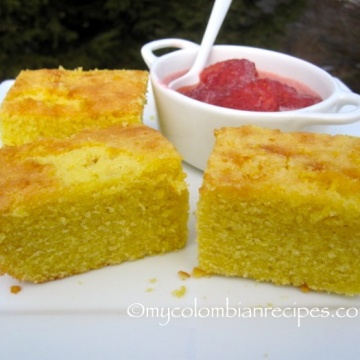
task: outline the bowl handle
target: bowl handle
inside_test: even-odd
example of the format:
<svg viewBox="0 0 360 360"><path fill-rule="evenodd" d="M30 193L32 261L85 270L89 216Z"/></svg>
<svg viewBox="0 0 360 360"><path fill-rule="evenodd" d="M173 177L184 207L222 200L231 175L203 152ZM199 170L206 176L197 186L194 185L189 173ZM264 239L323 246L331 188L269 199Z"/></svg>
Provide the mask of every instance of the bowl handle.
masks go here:
<svg viewBox="0 0 360 360"><path fill-rule="evenodd" d="M297 114L291 117L294 122L293 122L295 130L300 129L305 126L310 125L341 125L348 124L360 121L360 95L357 94L339 87L338 91L338 96L336 108L336 112L332 113L305 113Z"/></svg>
<svg viewBox="0 0 360 360"><path fill-rule="evenodd" d="M158 57L154 53L155 50L163 49L168 48L181 48L179 49L185 48L198 47L199 45L193 42L187 40L174 38L168 38L166 39L156 40L146 44L141 49L141 54L148 68L151 68L151 66Z"/></svg>

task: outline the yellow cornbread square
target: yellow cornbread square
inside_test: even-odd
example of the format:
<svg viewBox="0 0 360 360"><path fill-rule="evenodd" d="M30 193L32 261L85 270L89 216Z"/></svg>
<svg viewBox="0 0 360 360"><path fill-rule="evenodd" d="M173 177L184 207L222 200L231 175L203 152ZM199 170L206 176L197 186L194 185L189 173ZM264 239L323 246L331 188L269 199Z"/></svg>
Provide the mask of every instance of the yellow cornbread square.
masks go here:
<svg viewBox="0 0 360 360"><path fill-rule="evenodd" d="M19 146L5 146L0 151L0 273L6 273L19 280L39 283L141 258L148 255L160 254L181 249L187 242L188 199L189 195L180 156L171 144L157 131L143 125L116 126L110 128L82 132L65 139L48 139Z"/></svg>
<svg viewBox="0 0 360 360"><path fill-rule="evenodd" d="M75 133L86 129L103 128L118 124L124 124L141 123L143 110L146 100L148 72L140 70L94 70L84 71L80 68L75 70L58 69L24 70L20 72L5 98L0 109L0 119L2 138L2 143L8 145L18 145L30 142L45 137L64 138Z"/></svg>
<svg viewBox="0 0 360 360"><path fill-rule="evenodd" d="M360 293L360 139L356 137L299 132L290 133L250 126L235 128L224 128L216 131L216 143L205 171L197 212L197 238L199 249L199 267L209 273L250 278L282 285L306 286L314 290L351 295Z"/></svg>

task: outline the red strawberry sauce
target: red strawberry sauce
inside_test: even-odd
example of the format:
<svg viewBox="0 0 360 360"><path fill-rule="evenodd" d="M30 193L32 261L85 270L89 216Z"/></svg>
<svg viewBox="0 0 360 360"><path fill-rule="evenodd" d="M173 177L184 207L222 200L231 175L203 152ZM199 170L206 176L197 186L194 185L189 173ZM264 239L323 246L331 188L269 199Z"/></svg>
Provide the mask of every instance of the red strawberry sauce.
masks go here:
<svg viewBox="0 0 360 360"><path fill-rule="evenodd" d="M200 83L193 86L179 89L177 90L183 94L197 100L211 104L228 108L241 110L270 112L292 110L303 108L317 103L322 101L321 97L303 85L290 80L281 78L275 75L266 73L262 73L257 70L254 63L245 59L232 59L213 64L203 70L200 76ZM180 75L176 73L176 76L171 76L172 79Z"/></svg>

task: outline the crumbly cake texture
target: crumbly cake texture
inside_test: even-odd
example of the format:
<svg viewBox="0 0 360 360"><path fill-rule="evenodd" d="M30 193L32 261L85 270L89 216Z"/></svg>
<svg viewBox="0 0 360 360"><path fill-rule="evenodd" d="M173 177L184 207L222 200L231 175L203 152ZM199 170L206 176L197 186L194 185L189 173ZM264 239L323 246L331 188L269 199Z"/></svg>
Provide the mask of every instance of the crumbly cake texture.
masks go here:
<svg viewBox="0 0 360 360"><path fill-rule="evenodd" d="M242 277L271 282L281 285L306 286L313 290L352 295L360 293L360 138L341 135L334 136L311 133L283 133L279 131L248 126L237 128L224 128L216 131L216 143L208 163L200 193L197 214L198 219L197 228L199 252L199 267L208 273Z"/></svg>
<svg viewBox="0 0 360 360"><path fill-rule="evenodd" d="M130 125L125 127L118 125L104 129L82 132L65 139L48 139L19 146L6 146L0 150L0 272L7 273L16 279L38 283L136 259L149 255L161 254L182 248L187 242L188 192L180 156L171 144L157 131L142 125Z"/></svg>
<svg viewBox="0 0 360 360"><path fill-rule="evenodd" d="M118 124L142 123L142 114L146 99L148 72L140 70L96 70L84 71L80 68L75 70L58 69L25 70L20 72L4 100L0 110L0 117L2 137L2 143L8 145L18 145L30 142L45 137L64 138L85 129L104 128Z"/></svg>

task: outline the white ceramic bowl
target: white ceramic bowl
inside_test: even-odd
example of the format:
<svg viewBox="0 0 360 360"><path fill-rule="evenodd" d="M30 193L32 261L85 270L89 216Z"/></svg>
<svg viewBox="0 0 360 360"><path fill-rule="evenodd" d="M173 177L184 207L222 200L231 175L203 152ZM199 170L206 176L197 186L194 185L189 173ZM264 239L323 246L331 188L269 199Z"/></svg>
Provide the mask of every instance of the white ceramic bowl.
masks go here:
<svg viewBox="0 0 360 360"><path fill-rule="evenodd" d="M214 130L226 126L239 126L247 124L280 129L284 131L298 131L309 125L345 124L360 120L360 96L349 91L340 89L337 80L320 68L307 62L291 56L276 52L252 47L220 45L214 46L209 60L208 65L228 59L239 58L245 58L254 62L258 70L273 73L300 82L320 95L324 100L317 104L302 109L282 112L257 112L229 109L212 105L195 100L168 88L164 82L169 76L182 72L190 68L194 61L198 48L197 44L181 39L162 39L145 44L141 51L143 58L150 70L150 78L153 90L159 121L160 130L174 145L183 157L186 162L202 170L206 167L206 163L214 144ZM166 48L176 48L178 49L162 56L156 56L154 51ZM351 110L338 112L345 106Z"/></svg>

